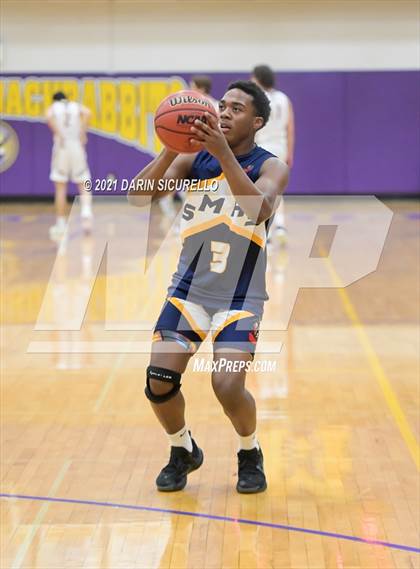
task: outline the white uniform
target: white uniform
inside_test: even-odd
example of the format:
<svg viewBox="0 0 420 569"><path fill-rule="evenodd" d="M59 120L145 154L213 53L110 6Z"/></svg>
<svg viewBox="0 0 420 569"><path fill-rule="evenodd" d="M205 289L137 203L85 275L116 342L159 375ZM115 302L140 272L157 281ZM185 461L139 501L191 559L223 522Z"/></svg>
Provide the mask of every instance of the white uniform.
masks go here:
<svg viewBox="0 0 420 569"><path fill-rule="evenodd" d="M212 103L215 109L217 114L219 114L219 101L211 96L210 95L206 95L207 97Z"/></svg>
<svg viewBox="0 0 420 569"><path fill-rule="evenodd" d="M85 148L81 141L82 127L82 108L79 103L65 100L56 101L48 108L47 115L47 119L53 119L62 137L54 136L54 140L51 163L50 180L54 182L67 182L70 180L75 183L83 183L91 177L87 161Z"/></svg>
<svg viewBox="0 0 420 569"><path fill-rule="evenodd" d="M288 126L290 115L290 104L289 99L285 93L277 90L264 91L270 101L271 112L270 117L266 125L261 130L257 131L255 140L258 145L272 153L286 163L288 156ZM285 229L284 206L284 202L282 197L274 218L274 228L279 234L284 235Z"/></svg>
<svg viewBox="0 0 420 569"><path fill-rule="evenodd" d="M288 133L287 129L290 115L289 99L283 92L276 90L264 91L270 101L271 110L270 117L266 125L261 130L257 131L255 140L258 145L272 153L285 162L287 158Z"/></svg>

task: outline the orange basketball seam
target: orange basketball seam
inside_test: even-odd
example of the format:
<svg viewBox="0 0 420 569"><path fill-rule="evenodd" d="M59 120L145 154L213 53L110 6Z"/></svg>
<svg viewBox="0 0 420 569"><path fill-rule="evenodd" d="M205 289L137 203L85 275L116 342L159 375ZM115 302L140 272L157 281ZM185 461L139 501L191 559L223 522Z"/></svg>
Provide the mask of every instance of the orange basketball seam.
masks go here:
<svg viewBox="0 0 420 569"><path fill-rule="evenodd" d="M155 125L155 130L160 129L177 134L187 135L193 138L194 134L195 133L188 132L178 131L171 129L170 128L158 125Z"/></svg>
<svg viewBox="0 0 420 569"><path fill-rule="evenodd" d="M155 115L155 121L159 118L167 114L173 113L193 111L198 112L205 110L201 107L202 108L186 108L172 109ZM217 118L217 114L213 111L207 110L203 112L207 112L216 118Z"/></svg>

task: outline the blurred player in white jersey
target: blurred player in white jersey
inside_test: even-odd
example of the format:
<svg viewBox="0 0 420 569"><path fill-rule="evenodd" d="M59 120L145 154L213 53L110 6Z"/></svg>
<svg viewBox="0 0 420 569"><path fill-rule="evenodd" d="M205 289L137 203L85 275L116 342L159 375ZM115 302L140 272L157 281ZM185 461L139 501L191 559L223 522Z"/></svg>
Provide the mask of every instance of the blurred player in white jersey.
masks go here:
<svg viewBox="0 0 420 569"><path fill-rule="evenodd" d="M217 113L219 113L219 102L211 96L212 82L211 78L206 75L196 75L191 78L190 85L191 89L199 92L206 96L213 104L215 108Z"/></svg>
<svg viewBox="0 0 420 569"><path fill-rule="evenodd" d="M87 128L91 113L89 109L77 102L69 101L63 92L58 92L53 95L53 102L46 112L47 123L53 134L53 144L51 164L50 179L55 185L55 198L56 224L50 228L50 238L59 239L64 233L66 225L66 203L67 185L69 181L77 184L79 190L81 202L81 213L83 229L87 232L91 230L92 219L91 194L85 190L84 183L91 178L85 148L87 141Z"/></svg>
<svg viewBox="0 0 420 569"><path fill-rule="evenodd" d="M252 80L260 86L265 92L270 101L271 111L269 120L265 126L257 132L255 139L257 144L277 156L291 168L293 163L295 135L293 107L287 95L279 90L275 89L275 77L274 73L270 67L266 65L259 65L254 68L252 74ZM275 215L273 226L275 233L281 237L285 237L284 204L282 199Z"/></svg>

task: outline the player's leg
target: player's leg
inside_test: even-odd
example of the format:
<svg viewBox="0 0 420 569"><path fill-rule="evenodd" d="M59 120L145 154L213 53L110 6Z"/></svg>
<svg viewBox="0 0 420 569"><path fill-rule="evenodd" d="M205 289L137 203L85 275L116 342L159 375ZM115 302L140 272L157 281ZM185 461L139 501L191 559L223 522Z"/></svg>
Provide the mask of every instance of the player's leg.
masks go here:
<svg viewBox="0 0 420 569"><path fill-rule="evenodd" d="M162 212L168 219L172 221L175 217L177 214L177 210L174 204L173 195L171 194L169 195L164 197L160 199L159 200L159 205Z"/></svg>
<svg viewBox="0 0 420 569"><path fill-rule="evenodd" d="M217 398L221 404L225 413L231 421L236 431L240 437L250 437L256 432L256 406L254 398L245 386L247 363L252 361L252 356L248 353L239 351L235 352L228 348L219 348L215 350L214 357L215 367L216 371L212 373L212 383L213 389Z"/></svg>
<svg viewBox="0 0 420 569"><path fill-rule="evenodd" d="M92 210L92 197L91 193L86 190L84 182L77 184L79 192L81 204L81 218L83 230L88 233L92 230L93 217Z"/></svg>
<svg viewBox="0 0 420 569"><path fill-rule="evenodd" d="M56 182L54 183L55 187L55 197L54 201L56 217L58 221L58 219L63 219L65 222L67 205L66 201L67 191L67 182Z"/></svg>
<svg viewBox="0 0 420 569"><path fill-rule="evenodd" d="M200 328L195 326L194 317L205 317L204 313L195 305L175 299L169 299L165 304L155 328L154 338L150 364L147 371L146 395L150 401L153 411L167 434L171 447L171 452L169 462L162 470L155 481L159 490L168 492L180 490L185 487L188 474L201 466L203 459L203 454L192 438L185 421L185 401L181 391L181 378L191 357L195 352L199 344L204 338Z"/></svg>
<svg viewBox="0 0 420 569"><path fill-rule="evenodd" d="M68 144L70 164L72 182L73 182L77 185L80 197L81 209L81 221L83 230L88 233L92 230L93 217L92 212L92 193L86 190L85 182L91 178L91 174L88 166L86 150L83 144L78 141L70 141Z"/></svg>
<svg viewBox="0 0 420 569"><path fill-rule="evenodd" d="M286 243L287 233L285 222L284 198L281 198L279 205L274 216L273 227L273 232L281 243L284 244Z"/></svg>
<svg viewBox="0 0 420 569"><path fill-rule="evenodd" d="M180 334L177 338L169 340L160 340L153 343L152 352L148 372L148 395L153 411L167 434L174 434L185 428L185 401L180 388L181 377L185 370L192 355L183 344L184 340ZM163 338L167 337L167 332L162 332Z"/></svg>
<svg viewBox="0 0 420 569"><path fill-rule="evenodd" d="M146 395L150 401L153 411L167 434L171 448L169 461L156 478L156 485L159 491L170 492L182 490L187 482L187 475L200 467L203 461L203 453L192 438L185 421L185 400L180 390L181 384L181 377L193 353L186 350L184 339L181 334L170 337L168 331L161 331L162 339L154 343L150 363L147 372L147 378Z"/></svg>
<svg viewBox="0 0 420 569"><path fill-rule="evenodd" d="M238 458L238 477L237 490L241 493L257 493L265 490L267 486L263 465L263 454L257 438L256 413L256 405L253 396L246 388L246 373L253 359L258 334L259 318L255 316L246 316L230 323L226 314L226 326L221 326L219 331L214 336L214 363L215 370L212 375L212 384L214 391L226 414L230 420L238 436L239 447Z"/></svg>
<svg viewBox="0 0 420 569"><path fill-rule="evenodd" d="M54 182L55 188L54 206L55 208L56 221L54 225L50 227L49 232L51 240L61 239L65 231L66 227L67 201L66 203L67 189L67 182L58 182Z"/></svg>
<svg viewBox="0 0 420 569"><path fill-rule="evenodd" d="M51 226L49 230L51 239L59 239L63 236L66 227L67 205L66 199L67 195L67 185L69 178L69 168L67 150L66 145L54 143L51 161L50 180L54 183L55 189L54 203L56 219L55 225Z"/></svg>

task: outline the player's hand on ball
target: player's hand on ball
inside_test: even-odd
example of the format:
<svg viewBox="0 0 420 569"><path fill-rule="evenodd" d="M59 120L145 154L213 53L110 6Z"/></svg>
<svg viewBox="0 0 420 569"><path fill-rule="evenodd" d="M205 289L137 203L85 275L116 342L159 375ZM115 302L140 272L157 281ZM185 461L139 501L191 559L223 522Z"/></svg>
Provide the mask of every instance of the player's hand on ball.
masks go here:
<svg viewBox="0 0 420 569"><path fill-rule="evenodd" d="M190 139L190 141L192 146L196 145L198 150L202 144L207 151L219 160L229 148L228 144L224 135L218 124L218 120L209 113L205 112L206 122L197 119L194 122L194 126L191 127L191 132L195 137Z"/></svg>

